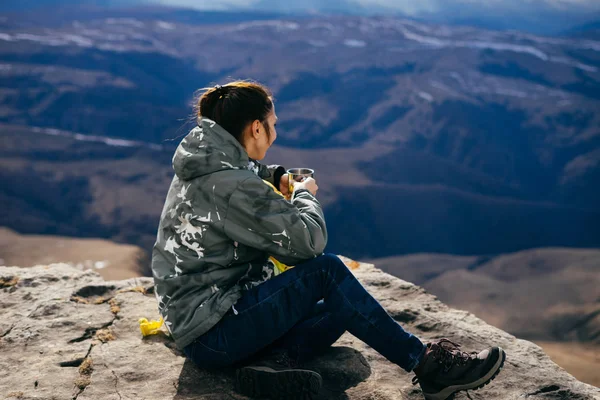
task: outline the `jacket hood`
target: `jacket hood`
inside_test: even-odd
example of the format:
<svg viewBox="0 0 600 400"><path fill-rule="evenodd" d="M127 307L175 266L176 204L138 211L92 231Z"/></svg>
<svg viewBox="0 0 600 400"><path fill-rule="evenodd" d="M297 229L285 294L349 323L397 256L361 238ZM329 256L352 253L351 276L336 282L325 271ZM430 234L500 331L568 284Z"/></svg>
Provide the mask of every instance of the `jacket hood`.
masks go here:
<svg viewBox="0 0 600 400"><path fill-rule="evenodd" d="M207 118L201 118L198 125L190 131L178 146L172 161L176 175L182 180L189 180L218 171L229 169L252 169L254 165L243 146L228 132L214 121Z"/></svg>

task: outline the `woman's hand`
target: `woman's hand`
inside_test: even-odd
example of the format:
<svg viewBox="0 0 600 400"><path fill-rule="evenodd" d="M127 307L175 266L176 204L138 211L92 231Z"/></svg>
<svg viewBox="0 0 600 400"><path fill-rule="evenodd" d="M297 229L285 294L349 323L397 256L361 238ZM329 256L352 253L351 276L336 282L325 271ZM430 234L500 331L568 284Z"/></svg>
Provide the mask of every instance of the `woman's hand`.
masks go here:
<svg viewBox="0 0 600 400"><path fill-rule="evenodd" d="M279 191L284 195L286 199L290 199L289 198L291 194L289 191L289 176L286 172L281 176L279 184Z"/></svg>
<svg viewBox="0 0 600 400"><path fill-rule="evenodd" d="M315 179L311 177L309 177L300 182L292 181L294 190L307 189L315 197L318 189L318 186Z"/></svg>

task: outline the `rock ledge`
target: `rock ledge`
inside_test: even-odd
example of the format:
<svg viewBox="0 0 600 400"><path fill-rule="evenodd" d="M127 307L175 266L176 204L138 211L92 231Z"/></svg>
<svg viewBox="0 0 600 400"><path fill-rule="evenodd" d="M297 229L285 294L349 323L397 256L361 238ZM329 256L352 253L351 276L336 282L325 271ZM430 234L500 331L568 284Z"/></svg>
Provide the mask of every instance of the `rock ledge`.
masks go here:
<svg viewBox="0 0 600 400"><path fill-rule="evenodd" d="M0 331L0 391L6 399L104 399L108 400L147 399L246 399L233 391L232 377L227 371L215 372L199 369L183 357L166 335L158 335L142 338L137 323L139 317L158 318L151 278L135 278L122 281L104 281L96 272L79 270L65 264L53 264L28 268L0 267L0 307L3 316ZM421 288L385 273L370 264L360 263L343 258L359 279L398 322L424 340L447 337L462 344L467 352L494 343L508 351L505 368L492 384L470 394L473 399L581 399L600 400L600 389L581 383L551 361L538 345L517 338L484 322L468 312L451 309ZM389 362L361 341L346 333L329 351L311 364L325 377L321 399L384 400L423 399L420 389L410 383L412 376ZM466 393L460 392L455 399L467 399Z"/></svg>

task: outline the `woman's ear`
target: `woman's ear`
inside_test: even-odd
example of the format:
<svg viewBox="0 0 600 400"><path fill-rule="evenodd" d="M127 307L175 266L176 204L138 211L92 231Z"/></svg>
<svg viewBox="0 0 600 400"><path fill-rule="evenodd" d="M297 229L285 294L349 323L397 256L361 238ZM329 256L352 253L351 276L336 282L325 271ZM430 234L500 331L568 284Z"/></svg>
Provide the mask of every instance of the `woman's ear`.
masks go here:
<svg viewBox="0 0 600 400"><path fill-rule="evenodd" d="M252 131L251 133L253 137L257 139L259 138L261 122L259 120L255 120L252 124Z"/></svg>

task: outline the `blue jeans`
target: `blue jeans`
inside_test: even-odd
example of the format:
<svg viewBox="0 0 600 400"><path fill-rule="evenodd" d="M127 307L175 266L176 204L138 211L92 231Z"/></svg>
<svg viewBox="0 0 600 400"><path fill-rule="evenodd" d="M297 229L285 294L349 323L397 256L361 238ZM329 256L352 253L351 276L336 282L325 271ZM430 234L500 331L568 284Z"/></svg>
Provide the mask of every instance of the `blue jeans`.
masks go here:
<svg viewBox="0 0 600 400"><path fill-rule="evenodd" d="M265 349L280 348L293 352L293 357L301 363L312 358L333 344L346 330L377 351L391 362L410 372L418 365L425 351L425 345L416 337L404 330L367 291L342 261L334 254L326 254L301 263L288 270L245 292L235 305L237 313L229 312L212 328L183 349L185 355L201 367L208 368L228 367L243 363Z"/></svg>

